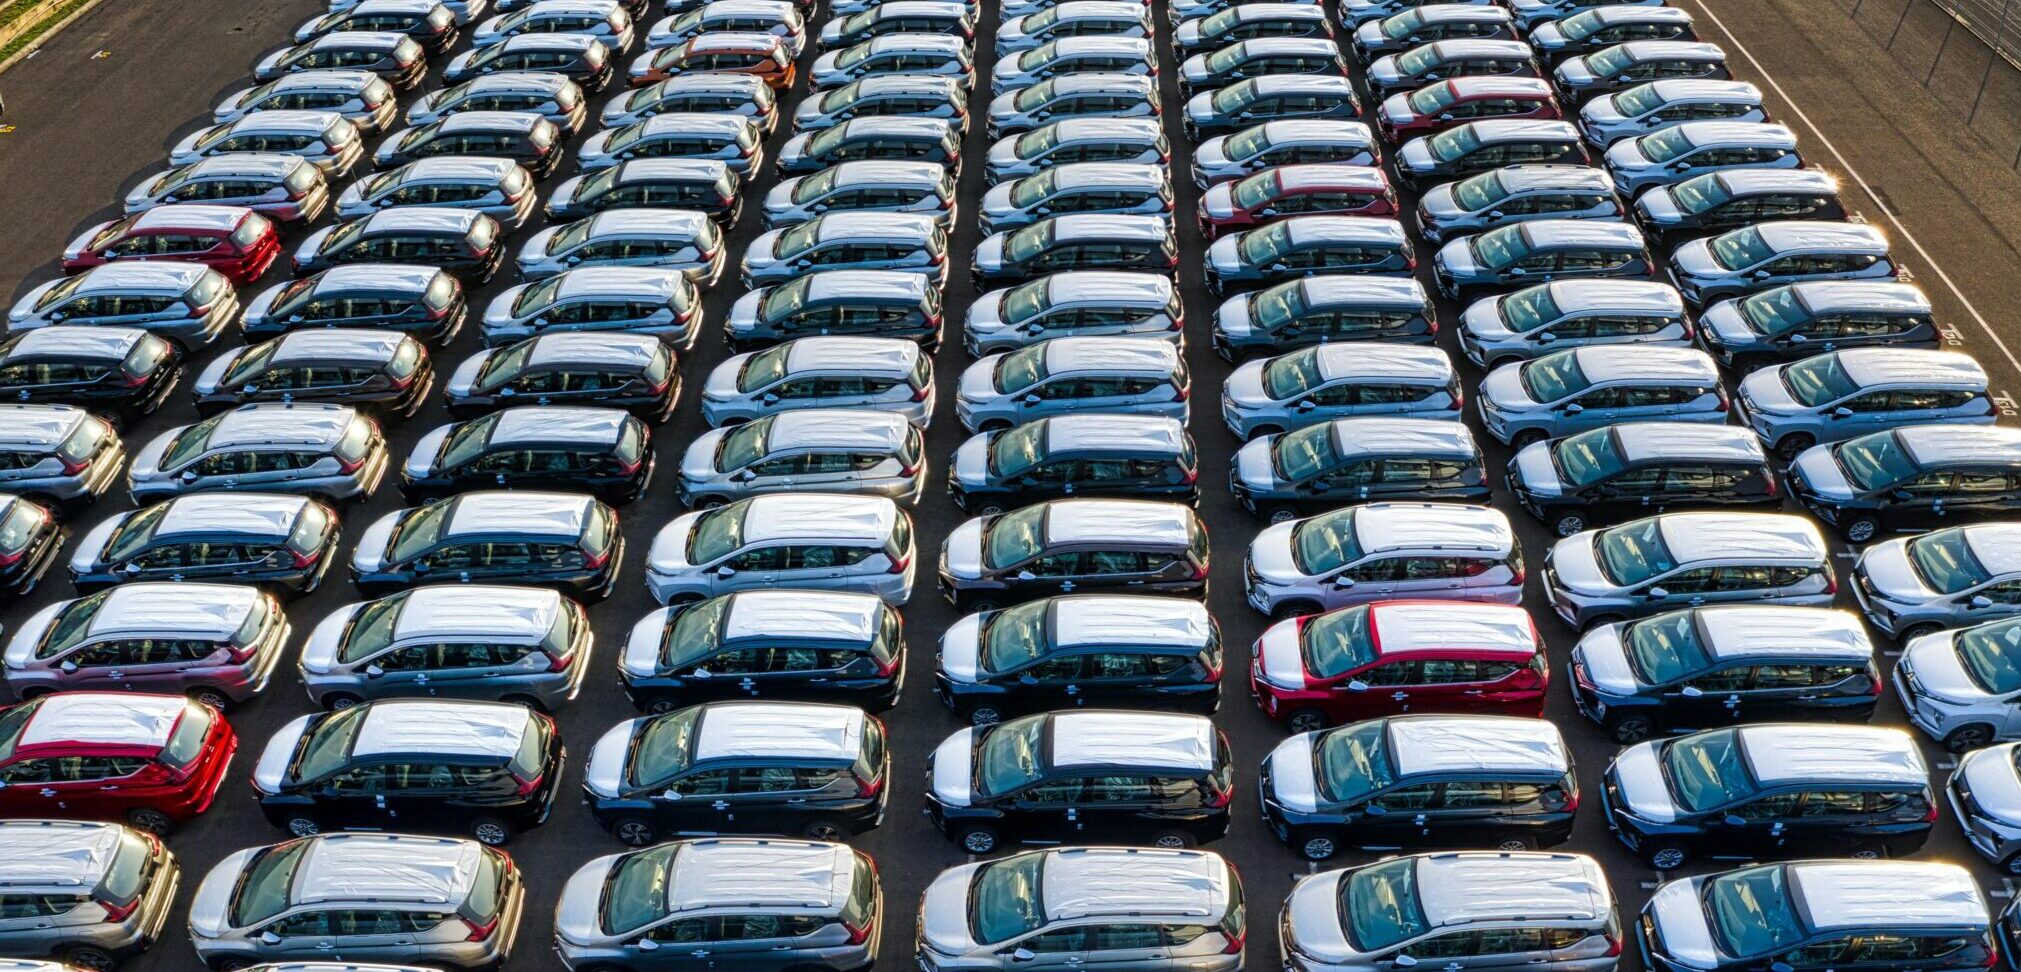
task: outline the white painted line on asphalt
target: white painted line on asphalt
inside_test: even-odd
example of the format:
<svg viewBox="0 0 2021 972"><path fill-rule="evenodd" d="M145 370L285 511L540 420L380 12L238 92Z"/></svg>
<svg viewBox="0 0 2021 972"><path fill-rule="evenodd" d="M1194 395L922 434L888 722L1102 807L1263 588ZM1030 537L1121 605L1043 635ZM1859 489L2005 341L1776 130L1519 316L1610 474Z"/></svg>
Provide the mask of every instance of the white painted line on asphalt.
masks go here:
<svg viewBox="0 0 2021 972"><path fill-rule="evenodd" d="M1733 49L1738 51L1786 104L1803 124L1811 130L1849 176L1865 191L1901 238L1911 246L1923 261L1966 310L2013 368L2021 372L2021 362L1944 269L1883 201L1876 189L1860 174L1763 65L1704 0L1691 0L1729 40Z"/></svg>

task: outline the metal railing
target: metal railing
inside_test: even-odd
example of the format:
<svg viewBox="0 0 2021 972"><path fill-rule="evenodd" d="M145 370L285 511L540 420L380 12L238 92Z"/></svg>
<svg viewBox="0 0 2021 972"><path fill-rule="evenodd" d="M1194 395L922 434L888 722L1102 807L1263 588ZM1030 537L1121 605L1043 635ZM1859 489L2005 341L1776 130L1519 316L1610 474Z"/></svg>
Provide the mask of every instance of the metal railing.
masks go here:
<svg viewBox="0 0 2021 972"><path fill-rule="evenodd" d="M1930 95L1964 119L1964 125L2016 169L2021 171L2021 0L1834 0L1835 4L1919 81Z"/></svg>

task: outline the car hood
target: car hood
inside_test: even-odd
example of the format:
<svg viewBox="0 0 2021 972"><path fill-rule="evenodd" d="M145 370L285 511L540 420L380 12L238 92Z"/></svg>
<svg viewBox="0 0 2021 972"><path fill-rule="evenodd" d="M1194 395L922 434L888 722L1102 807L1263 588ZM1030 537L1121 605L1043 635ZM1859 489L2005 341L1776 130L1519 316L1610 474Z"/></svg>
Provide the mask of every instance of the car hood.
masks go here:
<svg viewBox="0 0 2021 972"><path fill-rule="evenodd" d="M1003 182L989 189L983 198L981 211L989 218L1001 218L1016 215L1019 211L1012 201L1012 197L1015 186L1014 182Z"/></svg>
<svg viewBox="0 0 2021 972"><path fill-rule="evenodd" d="M315 264L319 256L322 246L335 227L323 227L312 232L303 238L292 253L292 260L298 266L307 267Z"/></svg>
<svg viewBox="0 0 2021 972"><path fill-rule="evenodd" d="M1187 100L1184 108L1186 117L1197 124L1210 122L1216 115L1211 100L1214 92L1203 92L1194 95Z"/></svg>
<svg viewBox="0 0 2021 972"><path fill-rule="evenodd" d="M5 666L10 669L23 669L33 660L37 646L45 631L62 609L64 603L60 602L45 607L35 613L15 631L7 644L4 655Z"/></svg>
<svg viewBox="0 0 2021 972"><path fill-rule="evenodd" d="M1681 275L1696 277L1722 275L1730 272L1715 262L1708 240L1692 240L1675 247L1671 258L1674 269Z"/></svg>
<svg viewBox="0 0 2021 972"><path fill-rule="evenodd" d="M593 793L604 798L617 798L623 793L626 768L625 759L634 735L650 718L640 718L621 722L606 732L592 747L584 772L584 786Z"/></svg>
<svg viewBox="0 0 2021 972"><path fill-rule="evenodd" d="M976 730L972 728L957 731L941 743L931 755L931 773L929 783L933 797L945 806L962 807L969 806L973 799L972 748Z"/></svg>
<svg viewBox="0 0 2021 972"><path fill-rule="evenodd" d="M1203 192L1200 204L1202 211L1211 218L1228 218L1234 214L1233 189L1235 182L1220 183L1210 187Z"/></svg>
<svg viewBox="0 0 2021 972"><path fill-rule="evenodd" d="M728 430L719 428L702 433L692 441L683 455L679 473L683 479L694 481L706 480L715 477L719 471L716 467L715 457L719 447Z"/></svg>
<svg viewBox="0 0 2021 972"><path fill-rule="evenodd" d="M1237 479L1245 485L1261 490L1273 489L1278 485L1271 460L1271 446L1277 436L1268 436L1250 440L1237 451L1234 462Z"/></svg>
<svg viewBox="0 0 2021 972"><path fill-rule="evenodd" d="M1651 222L1665 224L1674 224L1681 220L1682 214L1669 187L1657 186L1640 196L1635 203L1639 213L1643 218Z"/></svg>
<svg viewBox="0 0 2021 972"><path fill-rule="evenodd" d="M191 899L188 915L188 927L193 936L214 939L221 937L232 928L229 917L240 874L255 855L265 848L256 847L239 850L229 855L206 873Z"/></svg>
<svg viewBox="0 0 2021 972"><path fill-rule="evenodd" d="M1597 627L1585 634L1576 645L1575 650L1585 666L1588 679L1601 691L1616 695L1632 695L1640 689L1640 683L1627 658L1621 638L1625 625L1620 622Z"/></svg>
<svg viewBox="0 0 2021 972"><path fill-rule="evenodd" d="M602 930L601 915L604 886L611 870L623 855L609 855L594 859L576 870L565 883L556 905L554 924L557 937L572 944L589 945L605 941L608 937Z"/></svg>
<svg viewBox="0 0 2021 972"><path fill-rule="evenodd" d="M1396 84L1402 76L1398 68L1395 55L1385 55L1372 62L1367 69L1367 77L1371 83L1384 86Z"/></svg>
<svg viewBox="0 0 2021 972"><path fill-rule="evenodd" d="M1462 311L1459 323L1464 330L1483 340L1499 340L1513 336L1515 332L1508 328L1498 312L1498 301L1490 298L1472 302Z"/></svg>
<svg viewBox="0 0 2021 972"><path fill-rule="evenodd" d="M1378 107L1379 115L1393 125L1404 125L1414 120L1419 116L1408 104L1409 92L1402 92L1385 97Z"/></svg>
<svg viewBox="0 0 2021 972"><path fill-rule="evenodd" d="M1918 575L1908 554L1908 538L1897 538L1870 545L1860 555L1854 571L1864 577L1869 589L1891 600L1915 602L1923 601L1939 596Z"/></svg>
<svg viewBox="0 0 2021 972"><path fill-rule="evenodd" d="M1694 968L1713 969L1719 966L1720 958L1699 897L1704 877L1665 882L1654 892L1646 906L1646 911L1654 923L1667 959L1674 963Z"/></svg>
<svg viewBox="0 0 2021 972"><path fill-rule="evenodd" d="M1528 38L1533 47L1541 49L1562 47L1566 42L1562 32L1555 21L1547 21L1531 29Z"/></svg>
<svg viewBox="0 0 2021 972"><path fill-rule="evenodd" d="M649 555L649 569L662 572L675 572L691 567L686 554L686 548L696 522L701 516L701 512L693 512L677 517L669 523L655 536Z"/></svg>
<svg viewBox="0 0 2021 972"><path fill-rule="evenodd" d="M667 625L676 612L675 608L662 608L651 612L634 624L628 634L620 660L621 669L624 674L637 678L650 678L658 675Z"/></svg>
<svg viewBox="0 0 2021 972"><path fill-rule="evenodd" d="M968 486L981 486L988 482L988 460L992 435L986 433L973 436L963 442L955 451L950 462L949 476L953 480Z"/></svg>
<svg viewBox="0 0 2021 972"><path fill-rule="evenodd" d="M1397 152L1398 165L1407 172L1426 172L1434 170L1438 163L1431 153L1427 139L1420 137L1406 142Z"/></svg>
<svg viewBox="0 0 2021 972"><path fill-rule="evenodd" d="M974 875L984 864L965 864L947 870L938 875L924 892L919 911L920 934L925 944L939 952L952 955L964 954L976 948L968 923L968 906L970 886Z"/></svg>
<svg viewBox="0 0 2021 972"><path fill-rule="evenodd" d="M1297 954L1325 964L1365 966L1369 964L1347 939L1341 925L1340 884L1347 876L1348 871L1338 870L1304 877L1295 884L1285 902L1284 913L1289 941L1286 946Z"/></svg>
<svg viewBox="0 0 2021 972"><path fill-rule="evenodd" d="M729 326L748 328L757 325L761 305L768 291L762 288L745 292L739 296L728 312L726 322ZM735 385L735 370L730 370L729 374L730 380L727 388L718 389L724 398L733 397L737 392Z"/></svg>
<svg viewBox="0 0 2021 972"><path fill-rule="evenodd" d="M839 59L841 51L829 51L819 56L812 65L811 70L812 76L818 78L834 74L836 70L836 65Z"/></svg>
<svg viewBox="0 0 2021 972"><path fill-rule="evenodd" d="M111 225L110 221L96 223L82 232L67 244L62 257L66 260L75 260L88 250L91 242Z"/></svg>
<svg viewBox="0 0 2021 972"><path fill-rule="evenodd" d="M976 270L983 272L999 272L1005 267L1004 244L1007 235L1003 233L995 233L981 240L976 247L973 258L973 265Z"/></svg>
<svg viewBox="0 0 2021 972"><path fill-rule="evenodd" d="M1550 554L1551 565L1561 586L1575 592L1590 594L1602 594L1615 590L1616 586L1601 572L1594 544L1598 533L1590 530L1561 540L1554 545Z"/></svg>
<svg viewBox="0 0 2021 972"><path fill-rule="evenodd" d="M292 48L285 47L271 52L260 58L254 66L254 74L259 77L266 77L274 71L281 60Z"/></svg>
<svg viewBox="0 0 2021 972"><path fill-rule="evenodd" d="M1810 447L1799 454L1791 463L1790 471L1801 477L1811 491L1825 499L1851 499L1856 493L1832 455L1830 444L1821 444Z"/></svg>
<svg viewBox="0 0 2021 972"><path fill-rule="evenodd" d="M323 674L332 671L338 663L341 644L345 631L364 604L349 605L332 612L313 628L303 647L300 663L302 670L308 673Z"/></svg>
<svg viewBox="0 0 2021 972"><path fill-rule="evenodd" d="M1301 638L1303 618L1287 618L1268 627L1257 640L1257 650L1265 680L1275 686L1289 690L1299 690L1307 687L1307 678Z"/></svg>
<svg viewBox="0 0 2021 972"><path fill-rule="evenodd" d="M1913 672L1916 683L1923 692L1938 699L1960 704L1969 704L1993 698L1979 686L1968 671L1953 645L1954 633L1945 631L1913 639L1905 645L1899 665Z"/></svg>
<svg viewBox="0 0 2021 972"><path fill-rule="evenodd" d="M1243 264L1238 247L1242 234L1237 233L1216 239L1210 246L1208 254L1208 261L1210 268L1219 273L1229 273L1239 271Z"/></svg>
<svg viewBox="0 0 2021 972"><path fill-rule="evenodd" d="M208 394L215 393L229 369L241 356L237 353L227 353L216 357L206 365L194 382L194 391L200 394Z"/></svg>
<svg viewBox="0 0 2021 972"><path fill-rule="evenodd" d="M1456 201L1453 190L1453 183L1443 183L1424 192L1420 200L1420 206L1428 214L1435 218L1446 219L1467 215L1469 211L1460 206Z"/></svg>
<svg viewBox="0 0 2021 972"><path fill-rule="evenodd" d="M107 544L126 517L120 516L107 519L97 524L74 545L68 568L77 573L88 573L101 567L100 560Z"/></svg>
<svg viewBox="0 0 2021 972"><path fill-rule="evenodd" d="M940 669L944 675L957 682L973 683L979 680L981 673L980 651L981 615L971 614L959 619L944 632L939 643Z"/></svg>
<svg viewBox="0 0 2021 972"><path fill-rule="evenodd" d="M51 289L62 281L47 282L33 288L12 306L9 312L9 321L17 323L29 320L35 316L35 308L39 300Z"/></svg>
<svg viewBox="0 0 2021 972"><path fill-rule="evenodd" d="M491 349L475 353L458 365L445 385L445 393L452 396L462 396L471 394L476 386L476 382L491 354Z"/></svg>
<svg viewBox="0 0 2021 972"><path fill-rule="evenodd" d="M1471 276L1480 270L1465 238L1451 240L1442 245L1435 255L1435 266L1453 277Z"/></svg>
<svg viewBox="0 0 2021 972"><path fill-rule="evenodd" d="M549 259L549 247L559 228L551 226L536 231L522 243L515 257L515 264L522 272ZM526 284L520 284L510 288L492 301L485 313L486 325L513 323L519 318L511 312Z"/></svg>
<svg viewBox="0 0 2021 972"><path fill-rule="evenodd" d="M337 203L338 208L357 208L364 200L364 183L360 181L347 186L338 196Z"/></svg>
<svg viewBox="0 0 2021 972"><path fill-rule="evenodd" d="M775 251L782 233L777 230L770 230L753 239L747 247L744 260L745 266L752 269L768 267L780 261Z"/></svg>
<svg viewBox="0 0 2021 972"><path fill-rule="evenodd" d="M452 429L454 425L442 425L428 431L416 442L403 467L403 472L406 476L417 479L432 475L435 471L435 462L443 443Z"/></svg>
<svg viewBox="0 0 2021 972"><path fill-rule="evenodd" d="M766 194L762 204L767 213L781 213L794 207L793 193L802 177L790 177L773 186Z"/></svg>
<svg viewBox="0 0 2021 972"><path fill-rule="evenodd" d="M1199 144L1195 151L1194 158L1195 164L1205 170L1211 170L1225 165L1230 162L1225 150L1227 136L1214 136Z"/></svg>
<svg viewBox="0 0 2021 972"><path fill-rule="evenodd" d="M1224 383L1223 400L1238 407L1253 408L1267 406L1274 401L1264 388L1263 372L1267 362L1259 360L1244 363L1232 371Z"/></svg>
<svg viewBox="0 0 2021 972"><path fill-rule="evenodd" d="M777 158L778 165L783 170L799 164L807 152L814 133L801 133L793 136L783 143Z"/></svg>
<svg viewBox="0 0 2021 972"><path fill-rule="evenodd" d="M2011 825L2021 826L2021 816L2017 816L2012 808L2021 807L2021 778L2017 778L2013 758L2013 750L2008 747L1995 747L1971 752L1960 758L1956 775L1964 780L1980 812Z"/></svg>
<svg viewBox="0 0 2021 972"><path fill-rule="evenodd" d="M703 396L714 401L728 401L737 397L740 393L738 382L739 373L752 354L745 353L732 356L712 370L704 381ZM736 320L736 307L733 307L731 320ZM744 298L739 298L740 307Z"/></svg>
<svg viewBox="0 0 2021 972"><path fill-rule="evenodd" d="M1201 53L1185 58L1180 67L1180 73L1183 80L1190 84L1198 84L1213 78L1213 73L1207 64L1207 53Z"/></svg>
<svg viewBox="0 0 2021 972"><path fill-rule="evenodd" d="M1585 60L1583 56L1570 59L1558 66L1554 73L1560 85L1580 86L1588 85L1597 80L1596 75L1585 65Z"/></svg>
<svg viewBox="0 0 2021 972"><path fill-rule="evenodd" d="M1022 136L1008 136L998 140L991 145L987 154L987 164L992 167L1003 168L1017 165L1020 161L1016 151L1016 141Z"/></svg>
<svg viewBox="0 0 2021 972"><path fill-rule="evenodd" d="M1637 147L1636 140L1631 138L1617 142L1607 149L1604 155L1604 163L1609 170L1623 169L1642 169L1654 164Z"/></svg>
<svg viewBox="0 0 2021 972"><path fill-rule="evenodd" d="M1519 364L1508 364L1490 371L1480 380L1479 393L1489 406L1507 410L1518 410L1532 408L1539 404L1523 386Z"/></svg>
<svg viewBox="0 0 2021 972"><path fill-rule="evenodd" d="M1630 119L1618 110L1610 97L1598 97L1584 105L1580 110L1580 117L1583 122L1594 125L1617 125Z"/></svg>
<svg viewBox="0 0 2021 972"><path fill-rule="evenodd" d="M1249 546L1249 563L1263 579L1279 583L1289 583L1301 580L1308 576L1297 565L1292 544L1297 522L1270 524L1258 533Z"/></svg>
<svg viewBox="0 0 2021 972"><path fill-rule="evenodd" d="M170 431L158 435L133 453L129 468L129 476L134 481L155 476L161 472L159 464L175 437L175 431Z"/></svg>
<svg viewBox="0 0 2021 972"><path fill-rule="evenodd" d="M359 538L352 559L352 569L363 572L379 571L385 567L395 528L400 520L400 512L392 512L381 517L368 526Z"/></svg>
<svg viewBox="0 0 2021 972"><path fill-rule="evenodd" d="M1669 791L1658 753L1659 742L1651 741L1637 744L1621 751L1612 764L1619 793L1625 809L1640 818L1659 823L1675 821L1681 814Z"/></svg>
<svg viewBox="0 0 2021 972"><path fill-rule="evenodd" d="M1265 767L1271 778L1269 797L1286 807L1297 812L1310 813L1318 810L1321 802L1313 764L1313 748L1319 737L1319 733L1303 733L1283 740L1266 758Z"/></svg>
<svg viewBox="0 0 2021 972"><path fill-rule="evenodd" d="M252 779L255 788L266 793L279 793L287 785L289 769L299 742L317 716L313 714L299 717L289 722L270 737L254 768Z"/></svg>
<svg viewBox="0 0 2021 972"><path fill-rule="evenodd" d="M1513 458L1515 470L1525 488L1539 496L1554 497L1564 494L1563 485L1554 464L1550 447L1547 442L1540 441L1528 445L1518 450Z"/></svg>
<svg viewBox="0 0 2021 972"><path fill-rule="evenodd" d="M1778 414L1790 414L1803 411L1806 407L1795 400L1781 378L1781 369L1772 367L1759 369L1743 377L1738 384L1738 390L1749 409Z"/></svg>
<svg viewBox="0 0 2021 972"><path fill-rule="evenodd" d="M1728 345L1745 345L1759 340L1760 336L1746 321L1736 300L1724 300L1712 305L1699 315L1698 320L1702 330L1718 343Z"/></svg>
<svg viewBox="0 0 2021 972"><path fill-rule="evenodd" d="M999 396L999 392L994 384L994 371L1004 355L992 354L979 359L963 371L958 386L958 394L960 398L973 402L987 402Z"/></svg>
<svg viewBox="0 0 2021 972"><path fill-rule="evenodd" d="M943 563L947 571L956 578L975 579L980 577L984 570L982 559L983 523L981 518L970 518L954 529L946 538L943 548Z"/></svg>

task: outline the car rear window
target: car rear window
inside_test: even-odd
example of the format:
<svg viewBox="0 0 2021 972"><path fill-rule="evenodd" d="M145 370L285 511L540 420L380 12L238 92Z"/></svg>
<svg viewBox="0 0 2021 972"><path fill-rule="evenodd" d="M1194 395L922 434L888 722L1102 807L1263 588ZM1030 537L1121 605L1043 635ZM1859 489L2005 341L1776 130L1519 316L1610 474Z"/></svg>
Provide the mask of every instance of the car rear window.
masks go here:
<svg viewBox="0 0 2021 972"><path fill-rule="evenodd" d="M292 194L298 195L309 192L322 180L320 172L313 164L304 162L295 166L283 180L283 186Z"/></svg>
<svg viewBox="0 0 2021 972"><path fill-rule="evenodd" d="M187 303L194 309L205 309L227 289L226 279L220 274L215 272L204 273L184 296Z"/></svg>
<svg viewBox="0 0 2021 972"><path fill-rule="evenodd" d="M263 217L256 214L248 216L230 236L231 243L242 249L255 245L270 232L271 224Z"/></svg>
<svg viewBox="0 0 2021 972"><path fill-rule="evenodd" d="M118 843L94 894L97 900L121 908L133 903L146 888L156 867L152 859L152 845L149 840L131 832L121 833Z"/></svg>
<svg viewBox="0 0 2021 972"><path fill-rule="evenodd" d="M545 754L553 727L549 720L529 710L527 717L527 726L519 749L508 763L507 768L518 779L524 781L538 779L545 769Z"/></svg>
<svg viewBox="0 0 2021 972"><path fill-rule="evenodd" d="M440 310L451 305L458 291L458 285L454 278L445 273L438 273L431 282L422 297L422 302L431 309Z"/></svg>
<svg viewBox="0 0 2021 972"><path fill-rule="evenodd" d="M174 355L173 346L166 340L153 335L146 335L136 342L122 363L122 370L130 376L141 377L151 374Z"/></svg>
<svg viewBox="0 0 2021 972"><path fill-rule="evenodd" d="M173 769L180 770L194 763L203 753L203 744L212 726L214 717L210 709L200 705L190 704L185 707L185 711L160 753L161 762Z"/></svg>
<svg viewBox="0 0 2021 972"><path fill-rule="evenodd" d="M845 899L839 918L846 925L855 929L866 928L875 917L877 901L877 873L874 863L860 851L852 851L854 867L849 896Z"/></svg>
<svg viewBox="0 0 2021 972"><path fill-rule="evenodd" d="M885 761L886 747L884 727L881 721L875 717L865 716L861 747L858 759L852 767L852 772L859 781L869 782L878 779Z"/></svg>
<svg viewBox="0 0 2021 972"><path fill-rule="evenodd" d="M907 557L913 546L913 524L908 514L900 510L894 520L886 553L895 562Z"/></svg>
<svg viewBox="0 0 2021 972"><path fill-rule="evenodd" d="M620 464L631 466L642 460L648 445L648 434L644 424L634 419L625 422L614 450L614 457Z"/></svg>
<svg viewBox="0 0 2021 972"><path fill-rule="evenodd" d="M308 554L320 549L331 522L330 514L327 508L317 503L312 502L305 504L286 542L288 549L303 554Z"/></svg>
<svg viewBox="0 0 2021 972"><path fill-rule="evenodd" d="M232 643L239 646L249 645L254 642L274 618L274 604L265 596L255 598L245 619L232 636Z"/></svg>
<svg viewBox="0 0 2021 972"><path fill-rule="evenodd" d="M465 239L474 253L487 252L496 240L498 225L493 219L485 218L474 221Z"/></svg>
<svg viewBox="0 0 2021 972"><path fill-rule="evenodd" d="M414 375L422 360L423 354L420 343L410 338L405 340L398 346L388 362L387 372L395 378L406 378Z"/></svg>
<svg viewBox="0 0 2021 972"><path fill-rule="evenodd" d="M57 447L55 454L67 464L77 464L88 460L98 452L106 440L107 427L97 420L89 420L80 423Z"/></svg>
<svg viewBox="0 0 2021 972"><path fill-rule="evenodd" d="M348 464L360 461L369 453L374 437L374 430L370 422L362 418L354 418L336 444L333 451L340 460Z"/></svg>
<svg viewBox="0 0 2021 972"><path fill-rule="evenodd" d="M461 915L484 925L498 915L505 899L505 881L509 868L500 852L487 847L481 850L469 893L464 903L458 910Z"/></svg>

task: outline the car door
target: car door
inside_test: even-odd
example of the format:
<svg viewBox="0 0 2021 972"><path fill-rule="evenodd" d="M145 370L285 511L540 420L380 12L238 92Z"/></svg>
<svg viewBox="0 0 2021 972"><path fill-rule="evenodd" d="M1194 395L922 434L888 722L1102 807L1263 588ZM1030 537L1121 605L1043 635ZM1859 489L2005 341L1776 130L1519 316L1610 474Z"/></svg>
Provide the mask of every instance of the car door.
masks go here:
<svg viewBox="0 0 2021 972"><path fill-rule="evenodd" d="M1045 929L997 949L996 955L1006 968L1052 972L1076 972L1087 967L1089 953L1091 928L1084 926L1070 926Z"/></svg>
<svg viewBox="0 0 2021 972"><path fill-rule="evenodd" d="M1663 480L1664 471L1660 466L1627 469L1581 492L1579 497L1591 523L1612 523L1644 515L1652 511L1654 497Z"/></svg>
<svg viewBox="0 0 2021 972"><path fill-rule="evenodd" d="M1666 721L1679 728L1711 728L1740 721L1745 697L1752 675L1751 667L1744 664L1730 664L1701 673L1668 687L1662 691L1662 704Z"/></svg>
<svg viewBox="0 0 2021 972"><path fill-rule="evenodd" d="M1111 972L1134 972L1165 967L1170 955L1164 928L1157 924L1107 921L1089 928L1090 945L1085 962L1079 968L1090 970L1107 970Z"/></svg>
<svg viewBox="0 0 2021 972"><path fill-rule="evenodd" d="M1432 816L1439 808L1440 782L1427 782L1397 786L1377 794L1360 805L1365 816L1356 823L1357 842L1365 846L1422 846L1430 841L1432 832Z"/></svg>
<svg viewBox="0 0 2021 972"><path fill-rule="evenodd" d="M381 653L362 669L363 676L372 682L372 694L377 697L394 696L423 696L435 694L436 657L441 644L418 644L397 647Z"/></svg>
<svg viewBox="0 0 2021 972"><path fill-rule="evenodd" d="M435 666L425 674L431 694L458 698L495 699L501 694L501 686L506 676L520 670L519 663L531 650L529 646L485 643L445 643L432 646Z"/></svg>
<svg viewBox="0 0 2021 972"><path fill-rule="evenodd" d="M1078 551L1055 551L1031 559L1004 578L1018 597L1039 597L1059 593L1069 593L1080 586L1085 570L1083 554Z"/></svg>
<svg viewBox="0 0 2021 972"><path fill-rule="evenodd" d="M655 813L663 829L682 834L707 834L738 831L737 805L738 768L706 767L695 769L669 780L653 798Z"/></svg>
<svg viewBox="0 0 2021 972"><path fill-rule="evenodd" d="M1394 559L1398 569L1391 590L1399 596L1439 598L1456 597L1464 587L1461 563L1452 557L1424 556L1420 555Z"/></svg>
<svg viewBox="0 0 2021 972"><path fill-rule="evenodd" d="M741 587L770 586L778 583L787 550L781 545L747 548L723 560L715 569L715 576L722 581L732 581Z"/></svg>
<svg viewBox="0 0 2021 972"><path fill-rule="evenodd" d="M1856 790L1821 789L1803 792L1796 808L1786 825L1782 848L1784 854L1845 854L1851 849L1863 825L1871 823L1870 802L1877 794Z"/></svg>
<svg viewBox="0 0 2021 972"><path fill-rule="evenodd" d="M318 782L313 793L316 818L328 828L351 828L378 829L391 826L392 820L387 800L388 782L386 768L382 765L368 763L347 767Z"/></svg>
<svg viewBox="0 0 2021 972"><path fill-rule="evenodd" d="M1327 600L1327 607L1338 607L1343 605L1387 598L1396 592L1401 581L1404 558L1380 554L1342 569L1331 580L1333 590Z"/></svg>
<svg viewBox="0 0 2021 972"><path fill-rule="evenodd" d="M261 943L262 958L272 961L302 961L331 960L336 958L337 940L333 932L332 910L313 909L284 916L265 925L256 936Z"/></svg>
<svg viewBox="0 0 2021 972"><path fill-rule="evenodd" d="M815 587L832 587L845 582L852 566L862 560L867 552L866 548L833 544L797 544L783 548L779 578L784 585L802 584Z"/></svg>
<svg viewBox="0 0 2021 972"><path fill-rule="evenodd" d="M798 939L820 928L824 921L811 916L770 914L719 915L719 930L714 942L710 945L709 968L726 972L768 972L779 967L782 956L796 949Z"/></svg>
<svg viewBox="0 0 2021 972"><path fill-rule="evenodd" d="M416 920L425 917L393 909L368 907L335 909L329 912L329 932L335 944L329 957L337 960L387 962L403 962L420 957L416 943ZM439 920L450 920L449 915L440 915Z"/></svg>
<svg viewBox="0 0 2021 972"><path fill-rule="evenodd" d="M1079 802L1087 781L1079 777L1065 777L1039 782L1016 793L1007 799L1003 821L1004 829L1014 838L1066 843L1078 842L1084 840L1085 826Z"/></svg>

